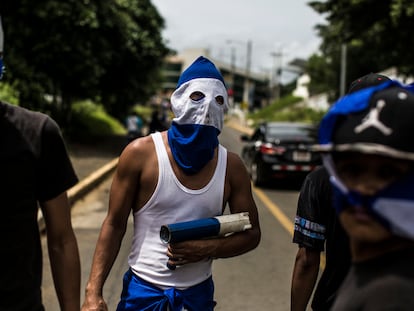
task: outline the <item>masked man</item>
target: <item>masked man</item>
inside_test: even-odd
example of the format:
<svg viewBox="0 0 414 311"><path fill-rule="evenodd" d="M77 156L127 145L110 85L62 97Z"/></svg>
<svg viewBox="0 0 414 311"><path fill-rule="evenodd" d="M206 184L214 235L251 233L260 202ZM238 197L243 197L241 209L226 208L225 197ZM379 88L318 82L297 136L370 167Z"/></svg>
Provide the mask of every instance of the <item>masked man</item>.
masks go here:
<svg viewBox="0 0 414 311"><path fill-rule="evenodd" d="M324 154L324 164L328 171L333 187L334 205L340 221L349 238L352 263L349 272L339 290L332 310L412 310L414 303L414 272L412 265L414 258L414 147L411 136L414 129L414 85L402 85L396 81L387 81L376 86L369 87L343 97L334 104L321 122L319 136L320 145L316 147Z"/></svg>
<svg viewBox="0 0 414 311"><path fill-rule="evenodd" d="M260 241L260 231L256 206L252 196L250 180L243 163L237 155L226 150L218 141L218 136L223 128L224 116L228 106L227 91L222 76L213 63L204 57L199 57L181 75L176 89L171 98L171 104L175 117L169 130L137 139L126 147L120 158L111 188L108 214L103 224L96 248L89 280L87 284L83 310L107 310L106 304L102 296L102 288L118 252L127 224L128 216L132 210L134 222L134 235L129 258L129 268L124 277L122 296L117 310L194 310L213 310L215 305L212 275L212 259L239 255L254 249ZM221 215L228 203L230 213L249 212L252 229L225 237L211 239L193 240L167 245L160 240L160 227L165 224L188 221Z"/></svg>

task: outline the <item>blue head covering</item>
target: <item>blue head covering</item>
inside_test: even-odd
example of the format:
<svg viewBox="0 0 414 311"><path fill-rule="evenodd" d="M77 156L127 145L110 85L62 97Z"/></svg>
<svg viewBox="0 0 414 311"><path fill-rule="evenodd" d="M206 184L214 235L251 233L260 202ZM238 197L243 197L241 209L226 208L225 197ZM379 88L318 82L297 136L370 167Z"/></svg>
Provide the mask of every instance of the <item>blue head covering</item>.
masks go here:
<svg viewBox="0 0 414 311"><path fill-rule="evenodd" d="M219 71L213 63L208 59L202 56L199 56L181 75L177 84L176 90L183 84L191 80L199 78L210 78L219 80L225 85L224 79Z"/></svg>

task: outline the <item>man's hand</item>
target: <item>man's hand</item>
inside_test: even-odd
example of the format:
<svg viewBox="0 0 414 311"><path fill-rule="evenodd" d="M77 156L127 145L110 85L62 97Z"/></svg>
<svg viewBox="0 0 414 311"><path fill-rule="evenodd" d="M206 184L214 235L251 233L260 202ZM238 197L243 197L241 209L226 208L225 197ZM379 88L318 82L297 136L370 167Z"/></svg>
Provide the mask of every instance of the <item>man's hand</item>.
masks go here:
<svg viewBox="0 0 414 311"><path fill-rule="evenodd" d="M212 254L215 248L214 245L216 243L215 239L207 239L205 240L193 240L177 243L169 243L167 251L167 256L169 257L168 264L174 266L184 265L185 264L197 262L206 258L212 257Z"/></svg>
<svg viewBox="0 0 414 311"><path fill-rule="evenodd" d="M84 303L83 303L81 311L108 311L108 309L107 305L102 296L95 296L93 297L86 297Z"/></svg>

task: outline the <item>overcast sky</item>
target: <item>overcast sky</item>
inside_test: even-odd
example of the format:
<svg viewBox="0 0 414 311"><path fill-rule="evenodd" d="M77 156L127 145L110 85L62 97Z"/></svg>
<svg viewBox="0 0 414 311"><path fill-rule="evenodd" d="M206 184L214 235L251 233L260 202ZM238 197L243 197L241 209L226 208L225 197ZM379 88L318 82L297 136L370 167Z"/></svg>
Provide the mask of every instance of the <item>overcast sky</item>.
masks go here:
<svg viewBox="0 0 414 311"><path fill-rule="evenodd" d="M232 47L235 47L236 62L237 66L242 68L246 65L247 43L250 39L252 43L252 71L258 73L269 73L275 66L276 59L270 54L281 51L282 55L281 61L283 65L295 58L307 58L318 50L320 40L317 36L314 28L316 24L323 23L323 18L315 12L306 4L309 0L151 0L165 20L166 26L163 35L169 47L179 52L187 48L208 48L213 58L230 64ZM231 39L234 43L228 43Z"/></svg>

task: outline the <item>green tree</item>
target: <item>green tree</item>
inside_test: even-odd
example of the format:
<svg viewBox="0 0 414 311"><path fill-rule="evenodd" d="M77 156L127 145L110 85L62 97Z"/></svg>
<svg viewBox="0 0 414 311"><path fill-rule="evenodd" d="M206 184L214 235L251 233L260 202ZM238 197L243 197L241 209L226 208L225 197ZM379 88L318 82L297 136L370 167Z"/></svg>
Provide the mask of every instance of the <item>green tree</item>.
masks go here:
<svg viewBox="0 0 414 311"><path fill-rule="evenodd" d="M118 0L117 5L107 9L112 9L113 20L108 24L106 14L100 16L104 34L112 39L110 60L106 68L106 74L102 76L100 82L102 101L110 113L119 117L124 116L128 108L138 101L144 101L154 94L161 80L160 74L164 58L169 51L163 43L161 30L164 26L164 21L149 0L134 0L124 1Z"/></svg>
<svg viewBox="0 0 414 311"><path fill-rule="evenodd" d="M322 93L329 92L331 91L332 81L337 81L336 72L331 70L330 62L330 58L328 57L317 54L313 54L308 60L306 66L306 72L311 73L311 80L309 86L308 85L310 95ZM332 97L336 94L331 94Z"/></svg>
<svg viewBox="0 0 414 311"><path fill-rule="evenodd" d="M378 72L394 66L403 75L408 75L414 73L414 64L410 58L414 51L414 37L410 34L414 26L414 2L406 0L327 0L309 2L310 6L317 12L325 16L327 24L318 24L316 28L322 40L320 56L327 59L322 65L326 65L328 69L320 69L315 72L310 71L311 77L316 85L323 83L324 78L320 76L321 71L325 71L331 79L327 81L327 86L335 91L335 96L338 96L341 49L341 44L347 44L347 73L346 80L348 84L358 77L371 72Z"/></svg>
<svg viewBox="0 0 414 311"><path fill-rule="evenodd" d="M168 51L162 40L161 31L164 26L164 21L149 0L69 0L63 1L45 0L29 1L2 0L0 8L5 34L5 59L8 70L7 78L18 88L21 105L36 109L49 110L65 125L70 121L71 104L76 100L88 99L98 99L109 111L120 117L127 109L127 104L131 105L138 99L145 100L152 89L163 59Z"/></svg>

